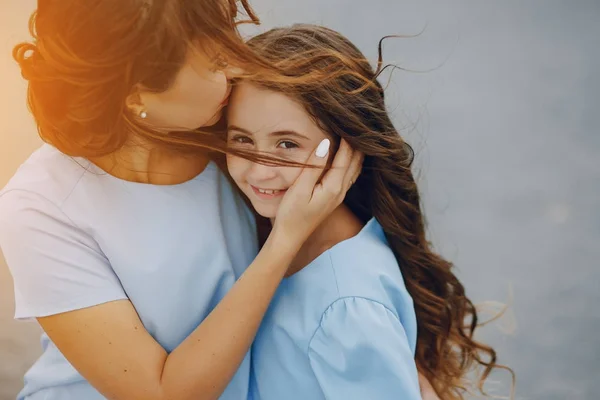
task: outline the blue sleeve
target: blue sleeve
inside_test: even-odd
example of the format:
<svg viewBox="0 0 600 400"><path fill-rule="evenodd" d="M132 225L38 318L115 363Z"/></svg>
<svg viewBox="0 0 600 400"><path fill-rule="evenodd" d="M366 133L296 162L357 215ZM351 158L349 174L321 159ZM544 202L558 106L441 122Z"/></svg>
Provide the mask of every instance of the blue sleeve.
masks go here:
<svg viewBox="0 0 600 400"><path fill-rule="evenodd" d="M39 195L23 191L14 190L0 194L0 247L13 278L15 293L15 319L36 318L84 308L111 301L127 298L119 280L108 261L93 238L75 226L69 218L55 205Z"/></svg>
<svg viewBox="0 0 600 400"><path fill-rule="evenodd" d="M373 399L384 400L408 400L421 399L417 372L413 354L403 327L397 316L381 304L367 299L354 297L341 299L332 304L324 314L319 328L309 344L309 357L312 369L326 399L331 400Z"/></svg>

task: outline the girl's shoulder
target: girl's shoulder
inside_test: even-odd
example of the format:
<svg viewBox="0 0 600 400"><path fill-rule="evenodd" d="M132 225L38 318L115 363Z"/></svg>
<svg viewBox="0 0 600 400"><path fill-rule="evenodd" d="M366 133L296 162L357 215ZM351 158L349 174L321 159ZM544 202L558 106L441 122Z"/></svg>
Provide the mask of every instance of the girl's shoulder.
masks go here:
<svg viewBox="0 0 600 400"><path fill-rule="evenodd" d="M351 297L358 297L372 300L396 308L398 301L412 305L412 301L406 289L401 271L395 256L388 244L383 230L376 219L371 219L365 226L358 235L346 241L342 242L328 250L327 254L336 282L340 298Z"/></svg>

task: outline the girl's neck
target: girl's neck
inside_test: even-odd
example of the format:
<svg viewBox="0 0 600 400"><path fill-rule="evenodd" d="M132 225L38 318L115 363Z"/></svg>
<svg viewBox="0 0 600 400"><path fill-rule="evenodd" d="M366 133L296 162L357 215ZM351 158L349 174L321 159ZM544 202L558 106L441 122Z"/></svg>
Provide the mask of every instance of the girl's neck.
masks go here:
<svg viewBox="0 0 600 400"><path fill-rule="evenodd" d="M331 213L315 230L302 246L296 257L290 266L286 276L290 276L301 270L313 261L320 255L332 247L341 242L357 235L363 227L362 223L346 205L342 204Z"/></svg>
<svg viewBox="0 0 600 400"><path fill-rule="evenodd" d="M185 182L200 174L206 167L210 160L207 155L198 153L192 154L179 152L150 143L139 137L130 140L120 149L113 153L103 157L91 158L90 161L109 174L127 181L158 185L173 185Z"/></svg>

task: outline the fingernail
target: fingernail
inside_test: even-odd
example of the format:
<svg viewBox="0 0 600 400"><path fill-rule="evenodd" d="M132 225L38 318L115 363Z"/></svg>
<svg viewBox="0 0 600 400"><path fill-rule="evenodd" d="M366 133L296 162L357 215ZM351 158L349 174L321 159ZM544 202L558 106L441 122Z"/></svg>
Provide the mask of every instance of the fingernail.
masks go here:
<svg viewBox="0 0 600 400"><path fill-rule="evenodd" d="M320 142L315 152L316 156L320 158L324 158L328 153L330 145L330 141L329 139L325 139Z"/></svg>

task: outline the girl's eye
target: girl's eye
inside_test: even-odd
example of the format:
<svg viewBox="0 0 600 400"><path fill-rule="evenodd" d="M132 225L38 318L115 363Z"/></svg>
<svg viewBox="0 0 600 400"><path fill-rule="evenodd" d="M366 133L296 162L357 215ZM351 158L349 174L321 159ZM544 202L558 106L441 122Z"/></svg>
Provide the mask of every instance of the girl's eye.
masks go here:
<svg viewBox="0 0 600 400"><path fill-rule="evenodd" d="M230 139L234 144L251 144L253 143L251 139L249 137L243 136L235 136Z"/></svg>
<svg viewBox="0 0 600 400"><path fill-rule="evenodd" d="M277 147L279 148L286 149L298 148L299 146L295 143L291 141L282 141L280 142L279 142Z"/></svg>

